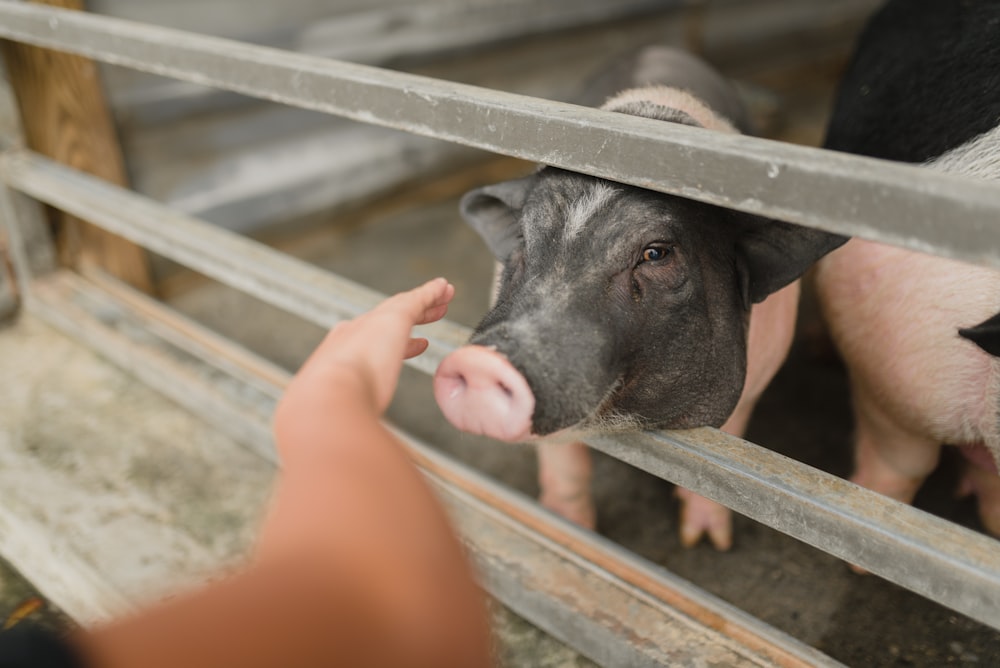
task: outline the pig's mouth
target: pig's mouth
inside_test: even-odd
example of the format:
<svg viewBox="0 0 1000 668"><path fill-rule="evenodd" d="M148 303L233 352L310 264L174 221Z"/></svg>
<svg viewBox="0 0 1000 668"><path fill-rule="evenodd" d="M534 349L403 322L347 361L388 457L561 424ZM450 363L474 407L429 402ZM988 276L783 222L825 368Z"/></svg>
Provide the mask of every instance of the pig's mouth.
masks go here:
<svg viewBox="0 0 1000 668"><path fill-rule="evenodd" d="M593 412L578 423L562 431L571 431L579 437L583 437L588 434L633 431L642 430L644 421L641 417L618 410L619 398L625 386L624 372L614 380Z"/></svg>

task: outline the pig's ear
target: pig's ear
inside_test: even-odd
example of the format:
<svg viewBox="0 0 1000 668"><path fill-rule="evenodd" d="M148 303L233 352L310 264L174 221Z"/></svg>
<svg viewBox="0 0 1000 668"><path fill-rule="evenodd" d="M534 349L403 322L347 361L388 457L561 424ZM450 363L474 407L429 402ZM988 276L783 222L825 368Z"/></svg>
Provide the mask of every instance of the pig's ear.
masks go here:
<svg viewBox="0 0 1000 668"><path fill-rule="evenodd" d="M818 260L847 241L847 237L785 222L747 215L741 217L741 231L737 244L745 275L744 293L749 304L761 302L769 295L786 286L802 275Z"/></svg>
<svg viewBox="0 0 1000 668"><path fill-rule="evenodd" d="M534 177L525 177L520 179L489 185L470 191L463 196L460 203L460 212L463 217L481 236L490 250L499 261L504 262L517 247L520 232L519 215Z"/></svg>

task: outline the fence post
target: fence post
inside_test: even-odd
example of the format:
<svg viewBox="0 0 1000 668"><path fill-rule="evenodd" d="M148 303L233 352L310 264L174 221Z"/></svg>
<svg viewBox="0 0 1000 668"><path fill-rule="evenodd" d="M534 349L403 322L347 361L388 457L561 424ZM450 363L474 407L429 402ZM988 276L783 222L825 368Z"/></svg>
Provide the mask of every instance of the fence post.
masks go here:
<svg viewBox="0 0 1000 668"><path fill-rule="evenodd" d="M118 185L128 185L124 161L95 62L82 57L8 41L0 41L0 50L6 63L8 76L19 107L27 146L53 159ZM54 212L60 262L79 268L98 268L149 294L153 289L147 255L141 247L62 212ZM38 3L69 9L83 9L83 0L31 0Z"/></svg>

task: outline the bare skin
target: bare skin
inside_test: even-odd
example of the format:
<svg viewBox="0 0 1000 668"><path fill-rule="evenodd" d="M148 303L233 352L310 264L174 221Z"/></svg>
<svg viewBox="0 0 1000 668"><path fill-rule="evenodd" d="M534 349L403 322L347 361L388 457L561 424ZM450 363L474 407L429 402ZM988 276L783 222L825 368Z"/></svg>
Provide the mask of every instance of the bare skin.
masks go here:
<svg viewBox="0 0 1000 668"><path fill-rule="evenodd" d="M425 351L427 340L410 338L412 326L443 318L455 289L442 278L388 299L369 313L333 328L289 385L274 416L274 433L284 467L252 561L243 571L122 620L71 637L88 666L103 668L215 667L382 666L419 667L490 665L489 636L484 599L444 512L396 438L379 421L396 388L403 359Z"/></svg>

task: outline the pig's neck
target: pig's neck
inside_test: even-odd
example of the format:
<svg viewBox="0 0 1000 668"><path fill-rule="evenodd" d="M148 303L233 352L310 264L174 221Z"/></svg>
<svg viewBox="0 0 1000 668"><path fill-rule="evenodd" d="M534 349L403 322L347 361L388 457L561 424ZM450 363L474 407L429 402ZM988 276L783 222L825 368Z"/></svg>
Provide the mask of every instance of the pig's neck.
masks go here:
<svg viewBox="0 0 1000 668"><path fill-rule="evenodd" d="M626 90L609 99L601 108L606 110L630 112L651 105L681 112L689 117L703 128L729 133L738 134L738 130L726 119L718 114L694 96L684 90L660 85ZM637 115L659 117L661 116L641 112ZM668 121L670 117L661 117Z"/></svg>

